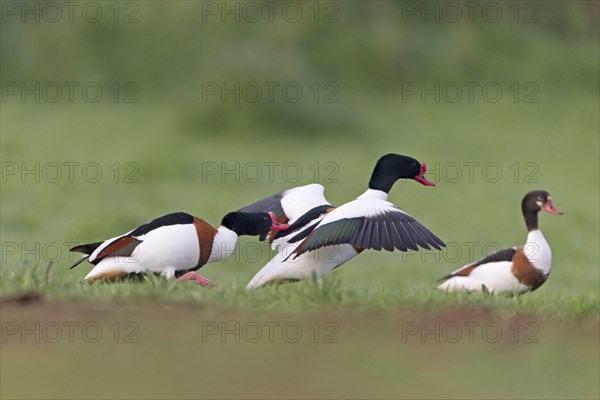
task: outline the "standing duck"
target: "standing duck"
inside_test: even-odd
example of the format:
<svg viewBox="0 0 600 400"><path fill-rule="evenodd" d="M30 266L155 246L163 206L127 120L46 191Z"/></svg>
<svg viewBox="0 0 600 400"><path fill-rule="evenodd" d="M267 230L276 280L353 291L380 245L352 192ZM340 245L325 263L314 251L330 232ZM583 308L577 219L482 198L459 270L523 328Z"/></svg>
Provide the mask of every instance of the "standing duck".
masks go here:
<svg viewBox="0 0 600 400"><path fill-rule="evenodd" d="M75 263L72 268L86 260L96 266L86 275L85 280L91 283L98 280L113 281L122 278L150 273L160 274L166 278L178 277L178 281L189 280L203 286L210 286L213 282L194 271L208 263L223 260L233 252L239 235L264 235L271 231L276 232L287 228L287 225L277 223L274 213L250 213L232 212L223 217L220 228L216 229L203 220L183 212L178 212L165 215L149 222L123 235L99 242L75 246L70 251L83 253L82 259Z"/></svg>
<svg viewBox="0 0 600 400"><path fill-rule="evenodd" d="M332 270L367 249L392 251L396 249L403 251L416 250L420 247L427 249L434 248L439 250L444 244L441 240L409 215L387 201L388 194L397 179L411 179L427 186L435 186L425 178L426 166L411 157L395 154L387 154L378 160L371 176L367 190L356 199L337 208L332 207L322 196L322 185L307 185L320 187L320 198L317 194L317 188L312 187L313 199L318 199L311 206L303 205L309 212L299 216L295 209L291 211L289 205L301 203L309 196L303 196L304 190L300 192L283 192L282 196L276 195L253 204L271 204L278 196L282 211L286 216L289 209L295 218L289 221L289 229L275 235L273 243L280 245L279 252L252 279L246 287L250 289L264 286L270 283L309 279L314 276L320 281Z"/></svg>
<svg viewBox="0 0 600 400"><path fill-rule="evenodd" d="M448 291L488 291L494 293L520 294L535 290L543 284L549 276L551 264L551 250L538 225L538 212L545 211L554 215L562 215L563 213L555 209L549 193L542 190L528 192L523 198L521 207L528 233L525 245L506 249L490 255L476 262L465 266L440 279L442 283L436 288Z"/></svg>

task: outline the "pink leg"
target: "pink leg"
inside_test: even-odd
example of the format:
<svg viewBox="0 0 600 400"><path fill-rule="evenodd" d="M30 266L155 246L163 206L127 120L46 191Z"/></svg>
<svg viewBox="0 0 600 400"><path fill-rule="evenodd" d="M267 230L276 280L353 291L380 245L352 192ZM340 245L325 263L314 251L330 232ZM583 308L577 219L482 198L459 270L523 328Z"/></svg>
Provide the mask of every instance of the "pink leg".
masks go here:
<svg viewBox="0 0 600 400"><path fill-rule="evenodd" d="M177 282L190 281L191 281L201 286L210 286L214 285L212 281L194 271L191 271L187 273L178 278L177 277Z"/></svg>

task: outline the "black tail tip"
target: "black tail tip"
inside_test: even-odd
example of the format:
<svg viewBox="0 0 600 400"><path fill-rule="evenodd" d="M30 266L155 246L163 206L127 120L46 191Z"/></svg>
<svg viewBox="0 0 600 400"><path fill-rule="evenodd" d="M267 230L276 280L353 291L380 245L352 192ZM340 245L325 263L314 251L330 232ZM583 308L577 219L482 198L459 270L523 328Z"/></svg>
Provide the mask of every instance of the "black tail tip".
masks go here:
<svg viewBox="0 0 600 400"><path fill-rule="evenodd" d="M70 270L74 268L85 261L87 261L89 258L89 256L85 256L87 257L83 257L72 265L69 269Z"/></svg>

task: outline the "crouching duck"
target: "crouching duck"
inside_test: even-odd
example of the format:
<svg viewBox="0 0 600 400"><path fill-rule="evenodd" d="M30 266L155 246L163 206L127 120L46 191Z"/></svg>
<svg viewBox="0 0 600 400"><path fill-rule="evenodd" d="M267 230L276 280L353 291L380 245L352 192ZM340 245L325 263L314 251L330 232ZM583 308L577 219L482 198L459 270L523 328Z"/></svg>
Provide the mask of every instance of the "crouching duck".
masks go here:
<svg viewBox="0 0 600 400"><path fill-rule="evenodd" d="M457 270L440 279L442 283L436 288L448 291L487 291L495 293L520 294L535 290L541 286L548 278L551 266L551 250L538 225L538 212L545 211L554 215L562 215L563 213L555 209L549 193L540 189L526 194L522 201L522 212L528 232L527 239L525 245L502 250Z"/></svg>
<svg viewBox="0 0 600 400"><path fill-rule="evenodd" d="M267 284L315 278L320 281L331 271L367 249L392 251L396 249L402 251L434 248L439 250L444 244L441 240L416 220L387 201L388 194L395 182L400 179L412 179L426 186L435 186L425 178L426 166L411 157L395 154L387 154L379 159L374 169L366 192L356 199L337 208L330 205L323 195L323 186L314 184L288 190L261 200L241 210L246 211L273 211L279 214L281 221L289 221L289 230L278 232L270 239L274 246L279 246L279 251L252 279L247 286L248 289L261 287Z"/></svg>
<svg viewBox="0 0 600 400"><path fill-rule="evenodd" d="M277 223L274 213L252 213L232 212L223 217L220 228L216 229L204 220L183 212L178 212L165 215L149 222L125 234L100 242L85 244L73 247L70 251L83 253L82 259L75 263L71 269L86 260L96 266L84 277L90 284L98 280L113 281L118 279L152 273L161 275L168 279L176 276L178 281L189 280L202 286L211 286L212 282L195 271L207 263L221 261L231 254L235 247L238 237L242 235L262 235L286 229L288 225Z"/></svg>

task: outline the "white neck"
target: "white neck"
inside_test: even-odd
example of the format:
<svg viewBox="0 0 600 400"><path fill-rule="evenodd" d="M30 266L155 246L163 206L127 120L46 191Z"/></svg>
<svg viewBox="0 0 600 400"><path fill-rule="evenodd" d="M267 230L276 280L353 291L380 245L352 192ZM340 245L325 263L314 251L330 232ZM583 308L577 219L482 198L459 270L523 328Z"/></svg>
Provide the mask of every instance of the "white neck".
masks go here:
<svg viewBox="0 0 600 400"><path fill-rule="evenodd" d="M387 200L389 194L385 192L380 190L372 189L367 189L363 194L358 197L358 199L365 198L374 198L383 200Z"/></svg>
<svg viewBox="0 0 600 400"><path fill-rule="evenodd" d="M528 233L526 244L524 246L524 250L525 254L533 265L544 273L549 273L551 265L551 251L549 245L540 230L536 229Z"/></svg>
<svg viewBox="0 0 600 400"><path fill-rule="evenodd" d="M217 262L223 260L227 257L232 254L235 248L237 242L238 236L235 232L221 225L218 229L213 241L212 251L207 263L213 262Z"/></svg>

